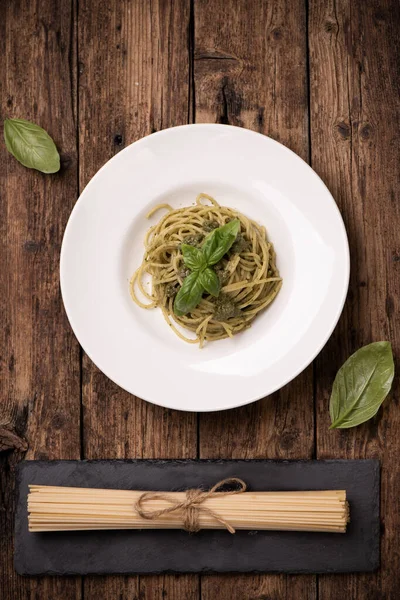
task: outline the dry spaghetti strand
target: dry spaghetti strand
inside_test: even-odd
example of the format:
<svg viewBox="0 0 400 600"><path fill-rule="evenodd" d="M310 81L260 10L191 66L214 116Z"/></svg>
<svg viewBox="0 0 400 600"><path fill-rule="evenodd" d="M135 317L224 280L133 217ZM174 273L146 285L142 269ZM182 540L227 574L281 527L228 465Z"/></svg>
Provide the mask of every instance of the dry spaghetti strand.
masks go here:
<svg viewBox="0 0 400 600"><path fill-rule="evenodd" d="M142 263L133 275L130 282L130 291L133 301L139 306L146 309L160 307L169 326L181 339L189 343L198 343L201 348L206 341L213 341L233 336L249 327L258 314L269 306L280 290L282 283L276 264L274 248L267 238L265 228L237 211L220 205L211 196L201 193L196 199L196 205L175 210L168 204L158 204L147 214L149 218L159 211L166 210L157 224L151 227L145 238L145 251ZM218 320L215 299L208 295L204 295L199 305L188 314L180 317L175 315L173 309L174 294L178 291L187 273L180 250L180 245L194 239L200 242L207 233L207 227L210 222L216 227L223 225L233 219L240 219L240 236L244 246L237 253L231 252L222 259L216 267L221 275L222 283L222 294L235 306L235 311L222 320ZM181 328L192 332L192 337L188 337L182 333ZM146 280L151 277L151 292L146 287Z"/></svg>

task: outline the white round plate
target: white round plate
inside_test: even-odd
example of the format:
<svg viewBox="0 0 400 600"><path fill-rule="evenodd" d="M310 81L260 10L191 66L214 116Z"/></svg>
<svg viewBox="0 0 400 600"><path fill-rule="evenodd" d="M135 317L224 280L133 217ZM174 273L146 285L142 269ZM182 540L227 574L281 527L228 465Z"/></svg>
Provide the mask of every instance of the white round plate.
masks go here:
<svg viewBox="0 0 400 600"><path fill-rule="evenodd" d="M349 272L348 242L342 218L330 193L316 173L300 158L284 146L261 134L226 125L201 124L176 127L153 134L127 147L101 168L82 193L72 212L65 232L61 253L61 290L69 321L85 352L110 379L132 394L159 405L187 411L213 411L240 406L268 395L282 387L307 367L328 340L340 316L348 288ZM265 226L276 251L283 287L272 305L254 321L251 328L230 339L207 343L203 349L180 340L166 324L160 309L145 310L132 303L129 292L129 279L142 260L144 235L150 225L160 219L160 213L147 222L145 215L156 203L167 202L174 207L190 206L201 191L214 196L220 204L235 208Z"/></svg>

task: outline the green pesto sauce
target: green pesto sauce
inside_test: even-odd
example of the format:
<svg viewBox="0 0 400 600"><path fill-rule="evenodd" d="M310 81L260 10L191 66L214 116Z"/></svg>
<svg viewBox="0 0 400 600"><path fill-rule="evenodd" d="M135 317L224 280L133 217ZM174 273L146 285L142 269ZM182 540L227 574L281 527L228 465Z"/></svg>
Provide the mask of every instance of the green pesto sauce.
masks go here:
<svg viewBox="0 0 400 600"><path fill-rule="evenodd" d="M168 299L169 298L174 297L177 293L179 289L179 284L175 283L170 283L165 285L165 293Z"/></svg>
<svg viewBox="0 0 400 600"><path fill-rule="evenodd" d="M205 236L200 233L196 233L198 234L192 234L185 237L182 242L184 244L190 245L199 248L201 245L203 241Z"/></svg>
<svg viewBox="0 0 400 600"><path fill-rule="evenodd" d="M215 307L214 311L213 318L218 321L225 321L230 318L237 317L241 316L241 312L235 303L233 299L226 294L221 293L217 299L214 302Z"/></svg>
<svg viewBox="0 0 400 600"><path fill-rule="evenodd" d="M239 254L243 252L250 251L251 249L251 243L245 239L245 237L240 233L238 233L236 240L229 251L233 254Z"/></svg>
<svg viewBox="0 0 400 600"><path fill-rule="evenodd" d="M219 221L211 220L205 220L203 226L203 230L208 233L220 227L220 224L217 222Z"/></svg>

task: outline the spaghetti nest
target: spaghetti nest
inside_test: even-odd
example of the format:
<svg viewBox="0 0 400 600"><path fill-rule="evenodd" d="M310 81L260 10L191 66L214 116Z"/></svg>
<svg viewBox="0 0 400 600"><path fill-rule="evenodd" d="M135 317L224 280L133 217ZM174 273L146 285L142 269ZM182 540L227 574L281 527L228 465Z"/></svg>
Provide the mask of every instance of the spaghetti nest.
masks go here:
<svg viewBox="0 0 400 600"><path fill-rule="evenodd" d="M212 197L200 193L194 206L174 210L167 204L159 204L149 212L148 219L161 208L168 211L157 224L150 228L145 238L145 251L143 262L134 274L130 282L131 296L135 303L145 309L160 307L168 324L179 337L189 343L199 343L201 348L205 342L230 337L249 327L256 316L272 302L281 288L282 282L276 265L273 245L268 241L265 228L235 210L219 205ZM235 242L227 254L213 267L221 283L221 291L217 298L205 293L198 305L187 314L178 317L174 312L174 299L184 280L190 272L184 263L180 244L189 244L201 248L202 241L209 232L228 223L234 219L240 220L240 229ZM193 331L195 338L186 337L177 326ZM152 284L151 293L144 287L147 275L151 276ZM138 288L149 303L142 302L137 295Z"/></svg>

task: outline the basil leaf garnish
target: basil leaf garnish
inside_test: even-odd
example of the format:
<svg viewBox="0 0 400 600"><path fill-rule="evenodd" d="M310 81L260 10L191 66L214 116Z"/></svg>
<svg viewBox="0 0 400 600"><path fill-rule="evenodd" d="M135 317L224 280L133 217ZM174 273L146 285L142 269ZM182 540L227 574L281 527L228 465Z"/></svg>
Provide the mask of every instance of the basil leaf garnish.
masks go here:
<svg viewBox="0 0 400 600"><path fill-rule="evenodd" d="M185 279L175 298L174 305L174 312L178 317L188 313L200 303L204 291L216 297L220 294L221 284L219 278L211 266L217 263L229 250L235 241L240 228L240 223L239 219L235 219L221 227L215 229L207 235L200 249L188 244L182 244L181 249L185 265L192 271Z"/></svg>
<svg viewBox="0 0 400 600"><path fill-rule="evenodd" d="M343 365L339 370L334 381L330 403L330 414L332 422L330 428L348 428L356 426L372 418L377 412L390 390L394 375L394 366L392 350L389 342L384 341L370 344L363 347L353 354Z"/></svg>
<svg viewBox="0 0 400 600"><path fill-rule="evenodd" d="M54 142L44 129L35 124L25 120L19 119L6 119L4 123L4 138L7 149L20 163L26 167L36 169L44 173L54 173L60 170L60 157Z"/></svg>
<svg viewBox="0 0 400 600"><path fill-rule="evenodd" d="M203 286L205 291L213 296L218 297L221 288L221 284L219 279L215 271L209 267L208 267L200 273L200 281Z"/></svg>
<svg viewBox="0 0 400 600"><path fill-rule="evenodd" d="M207 235L202 245L201 249L204 254L208 266L211 266L217 263L229 250L235 241L240 228L240 223L239 219L234 219L234 220L217 229L216 229Z"/></svg>
<svg viewBox="0 0 400 600"><path fill-rule="evenodd" d="M186 244L182 244L181 249L185 265L190 269L194 271L200 270L206 267L207 265L203 252L199 248Z"/></svg>
<svg viewBox="0 0 400 600"><path fill-rule="evenodd" d="M200 280L200 271L194 271L185 278L182 285L175 298L174 305L174 311L177 316L181 316L189 312L199 304L201 300L204 288Z"/></svg>

